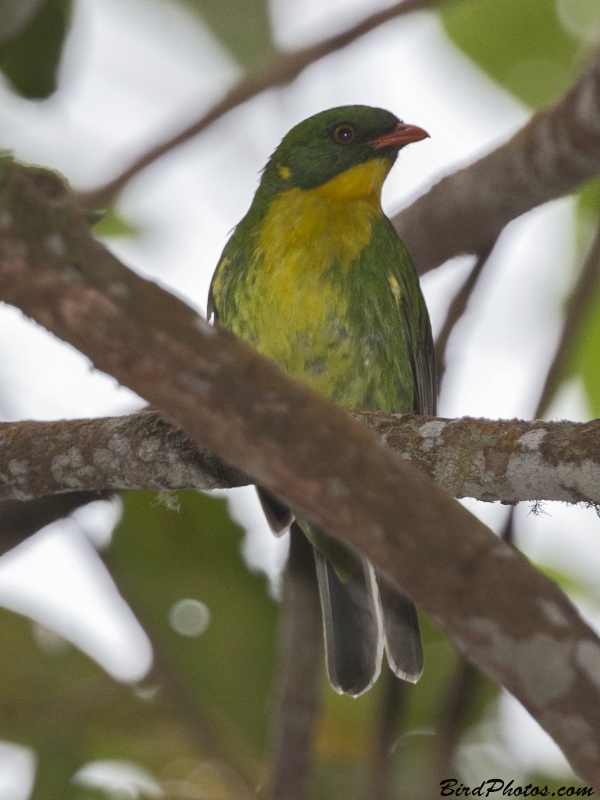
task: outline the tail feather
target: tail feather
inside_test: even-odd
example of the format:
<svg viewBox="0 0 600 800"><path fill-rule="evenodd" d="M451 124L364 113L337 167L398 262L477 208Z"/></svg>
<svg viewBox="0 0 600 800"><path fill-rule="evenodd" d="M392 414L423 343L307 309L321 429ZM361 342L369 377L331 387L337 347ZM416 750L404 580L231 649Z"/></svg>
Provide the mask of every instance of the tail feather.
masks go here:
<svg viewBox="0 0 600 800"><path fill-rule="evenodd" d="M356 570L347 582L342 582L331 563L315 549L316 563L322 610L325 639L326 661L329 680L336 691L357 697L371 687L379 675L383 650L383 631L376 593L377 587L373 569L368 562L361 560L360 568Z"/></svg>
<svg viewBox="0 0 600 800"><path fill-rule="evenodd" d="M282 536L289 528L294 520L294 514L290 508L269 492L262 488L257 486L256 490L264 513L271 530L275 536Z"/></svg>
<svg viewBox="0 0 600 800"><path fill-rule="evenodd" d="M414 683L418 681L423 671L423 650L417 611L413 601L401 593L380 576L378 582L385 640L385 647L389 664L392 670L399 678Z"/></svg>
<svg viewBox="0 0 600 800"><path fill-rule="evenodd" d="M305 519L294 520L294 512L264 488L256 487L267 520L274 534L280 536L293 524L313 543L315 555L323 621L328 678L336 692L358 696L369 689L379 676L384 646L392 672L402 679L416 684L423 671L423 652L417 613L413 601L392 587L384 577L376 578L372 565L326 534L322 529Z"/></svg>

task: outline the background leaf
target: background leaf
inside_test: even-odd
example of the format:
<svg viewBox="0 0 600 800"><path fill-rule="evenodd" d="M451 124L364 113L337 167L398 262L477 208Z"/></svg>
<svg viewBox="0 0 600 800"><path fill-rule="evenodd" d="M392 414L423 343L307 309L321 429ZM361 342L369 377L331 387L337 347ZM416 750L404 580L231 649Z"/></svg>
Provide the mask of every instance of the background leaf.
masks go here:
<svg viewBox="0 0 600 800"><path fill-rule="evenodd" d="M179 510L172 510L157 501L153 492L130 492L124 498L125 511L105 560L120 589L150 636L159 658L164 654L163 669L168 671L189 700L204 709L208 706L244 739L255 753L263 752L266 744L269 696L273 677L277 606L268 594L266 577L249 572L240 553L242 530L227 517L225 502L193 491L178 492ZM197 637L182 636L172 628L169 619L175 604L187 598L199 600L210 610L210 623L205 633Z"/></svg>
<svg viewBox="0 0 600 800"><path fill-rule="evenodd" d="M555 0L462 0L441 5L441 17L447 33L462 50L499 83L528 105L535 107L551 102L568 89L578 72L579 42L563 28L557 15Z"/></svg>
<svg viewBox="0 0 600 800"><path fill-rule="evenodd" d="M72 0L46 0L24 26L20 28L18 34L0 46L0 67L16 91L23 96L30 99L45 99L57 89L57 75L64 41L69 28L72 6Z"/></svg>
<svg viewBox="0 0 600 800"><path fill-rule="evenodd" d="M253 67L266 58L273 49L269 11L269 4L267 0L179 0L201 17L234 58L245 68Z"/></svg>

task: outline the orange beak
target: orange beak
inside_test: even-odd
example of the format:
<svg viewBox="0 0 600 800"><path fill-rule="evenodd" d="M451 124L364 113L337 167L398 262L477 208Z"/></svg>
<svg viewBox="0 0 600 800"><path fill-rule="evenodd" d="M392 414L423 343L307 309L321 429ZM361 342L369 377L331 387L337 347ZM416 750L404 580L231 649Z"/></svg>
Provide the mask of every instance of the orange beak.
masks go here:
<svg viewBox="0 0 600 800"><path fill-rule="evenodd" d="M404 123L405 122L398 122L397 126L391 133L385 134L366 143L376 149L392 146L403 146L407 144L429 138L429 134L423 129L417 126Z"/></svg>

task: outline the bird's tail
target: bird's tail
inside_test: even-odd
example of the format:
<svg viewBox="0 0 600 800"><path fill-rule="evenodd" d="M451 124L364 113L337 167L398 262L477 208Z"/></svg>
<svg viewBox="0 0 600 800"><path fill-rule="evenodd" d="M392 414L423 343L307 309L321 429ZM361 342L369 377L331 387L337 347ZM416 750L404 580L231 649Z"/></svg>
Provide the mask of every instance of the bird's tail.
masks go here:
<svg viewBox="0 0 600 800"><path fill-rule="evenodd" d="M323 619L327 670L330 683L336 691L356 697L371 688L380 673L384 637L377 599L377 589L374 571L371 565L363 559L358 560L357 568L347 580L342 581L331 562L315 548L315 556Z"/></svg>
<svg viewBox="0 0 600 800"><path fill-rule="evenodd" d="M423 653L416 609L412 601L394 588L382 577L377 578L371 564L331 538L317 526L301 517L294 521L293 513L283 504L263 489L258 489L259 496L271 527L278 536L292 523L307 536L314 546L323 622L328 676L333 688L340 693L358 696L370 688L379 676L384 646L392 672L402 679L416 683L423 671Z"/></svg>
<svg viewBox="0 0 600 800"><path fill-rule="evenodd" d="M423 650L417 611L414 602L389 584L385 578L379 575L378 582L380 603L382 611L386 653L390 667L398 677L409 682L416 683L422 675L424 662L423 655Z"/></svg>

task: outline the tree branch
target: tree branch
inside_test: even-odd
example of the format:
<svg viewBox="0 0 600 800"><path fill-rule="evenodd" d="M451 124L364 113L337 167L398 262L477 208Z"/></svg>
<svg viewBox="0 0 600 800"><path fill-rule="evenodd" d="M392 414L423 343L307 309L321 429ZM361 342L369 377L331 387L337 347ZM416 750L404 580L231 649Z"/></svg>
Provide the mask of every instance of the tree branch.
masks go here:
<svg viewBox="0 0 600 800"><path fill-rule="evenodd" d="M302 800L310 796L310 780L312 768L314 730L321 704L323 660L323 642L322 623L313 548L295 524L291 527L290 550L285 578L283 604L279 627L278 672L274 695L271 732L272 774L271 796L276 800Z"/></svg>
<svg viewBox="0 0 600 800"><path fill-rule="evenodd" d="M455 496L507 503L557 500L572 503L600 504L600 419L586 423L473 419L451 419L354 411L351 415L410 463L415 464ZM129 416L68 421L0 423L0 499L25 500L68 492L94 492L145 489L167 491L188 488L202 489L229 488L254 482L246 474L230 466L204 448L198 446L177 426L157 411L143 411Z"/></svg>
<svg viewBox="0 0 600 800"><path fill-rule="evenodd" d="M7 552L27 538L49 524L57 520L68 516L79 507L86 505L96 500L109 498L109 493L92 491L74 491L36 498L25 501L10 499L0 500L0 556Z"/></svg>
<svg viewBox="0 0 600 800"><path fill-rule="evenodd" d="M438 382L438 393L440 393L447 366L446 360L447 348L450 337L456 326L465 313L474 291L479 282L482 272L488 261L492 251L493 247L488 249L477 257L476 261L463 284L455 295L451 302L443 325L435 342L435 347Z"/></svg>
<svg viewBox="0 0 600 800"><path fill-rule="evenodd" d="M421 275L440 265L450 258L460 254L482 253L491 246L507 223L534 207L572 191L600 173L600 53L597 53L590 67L566 95L555 105L539 112L505 144L471 165L444 178L393 219Z"/></svg>
<svg viewBox="0 0 600 800"><path fill-rule="evenodd" d="M596 294L600 277L600 220L595 238L568 303L560 340L552 362L548 370L536 411L536 417L543 417L562 379L582 322Z"/></svg>
<svg viewBox="0 0 600 800"><path fill-rule="evenodd" d="M557 586L425 475L406 462L342 410L294 380L224 330L212 328L183 302L128 270L89 234L84 216L56 174L24 167L5 159L0 162L0 297L85 353L95 365L170 414L198 444L214 452L323 527L333 536L366 556L393 583L415 599L443 627L469 659L515 695L559 745L582 779L600 791L600 640Z"/></svg>
<svg viewBox="0 0 600 800"><path fill-rule="evenodd" d="M388 21L412 11L425 9L438 4L441 0L401 0L390 7L374 13L352 27L325 40L298 51L278 54L261 72L248 74L226 94L220 101L181 132L157 144L140 156L123 172L105 185L79 194L81 206L87 208L101 208L106 206L130 180L150 165L177 147L193 138L231 110L268 89L289 84L313 63L345 47Z"/></svg>

